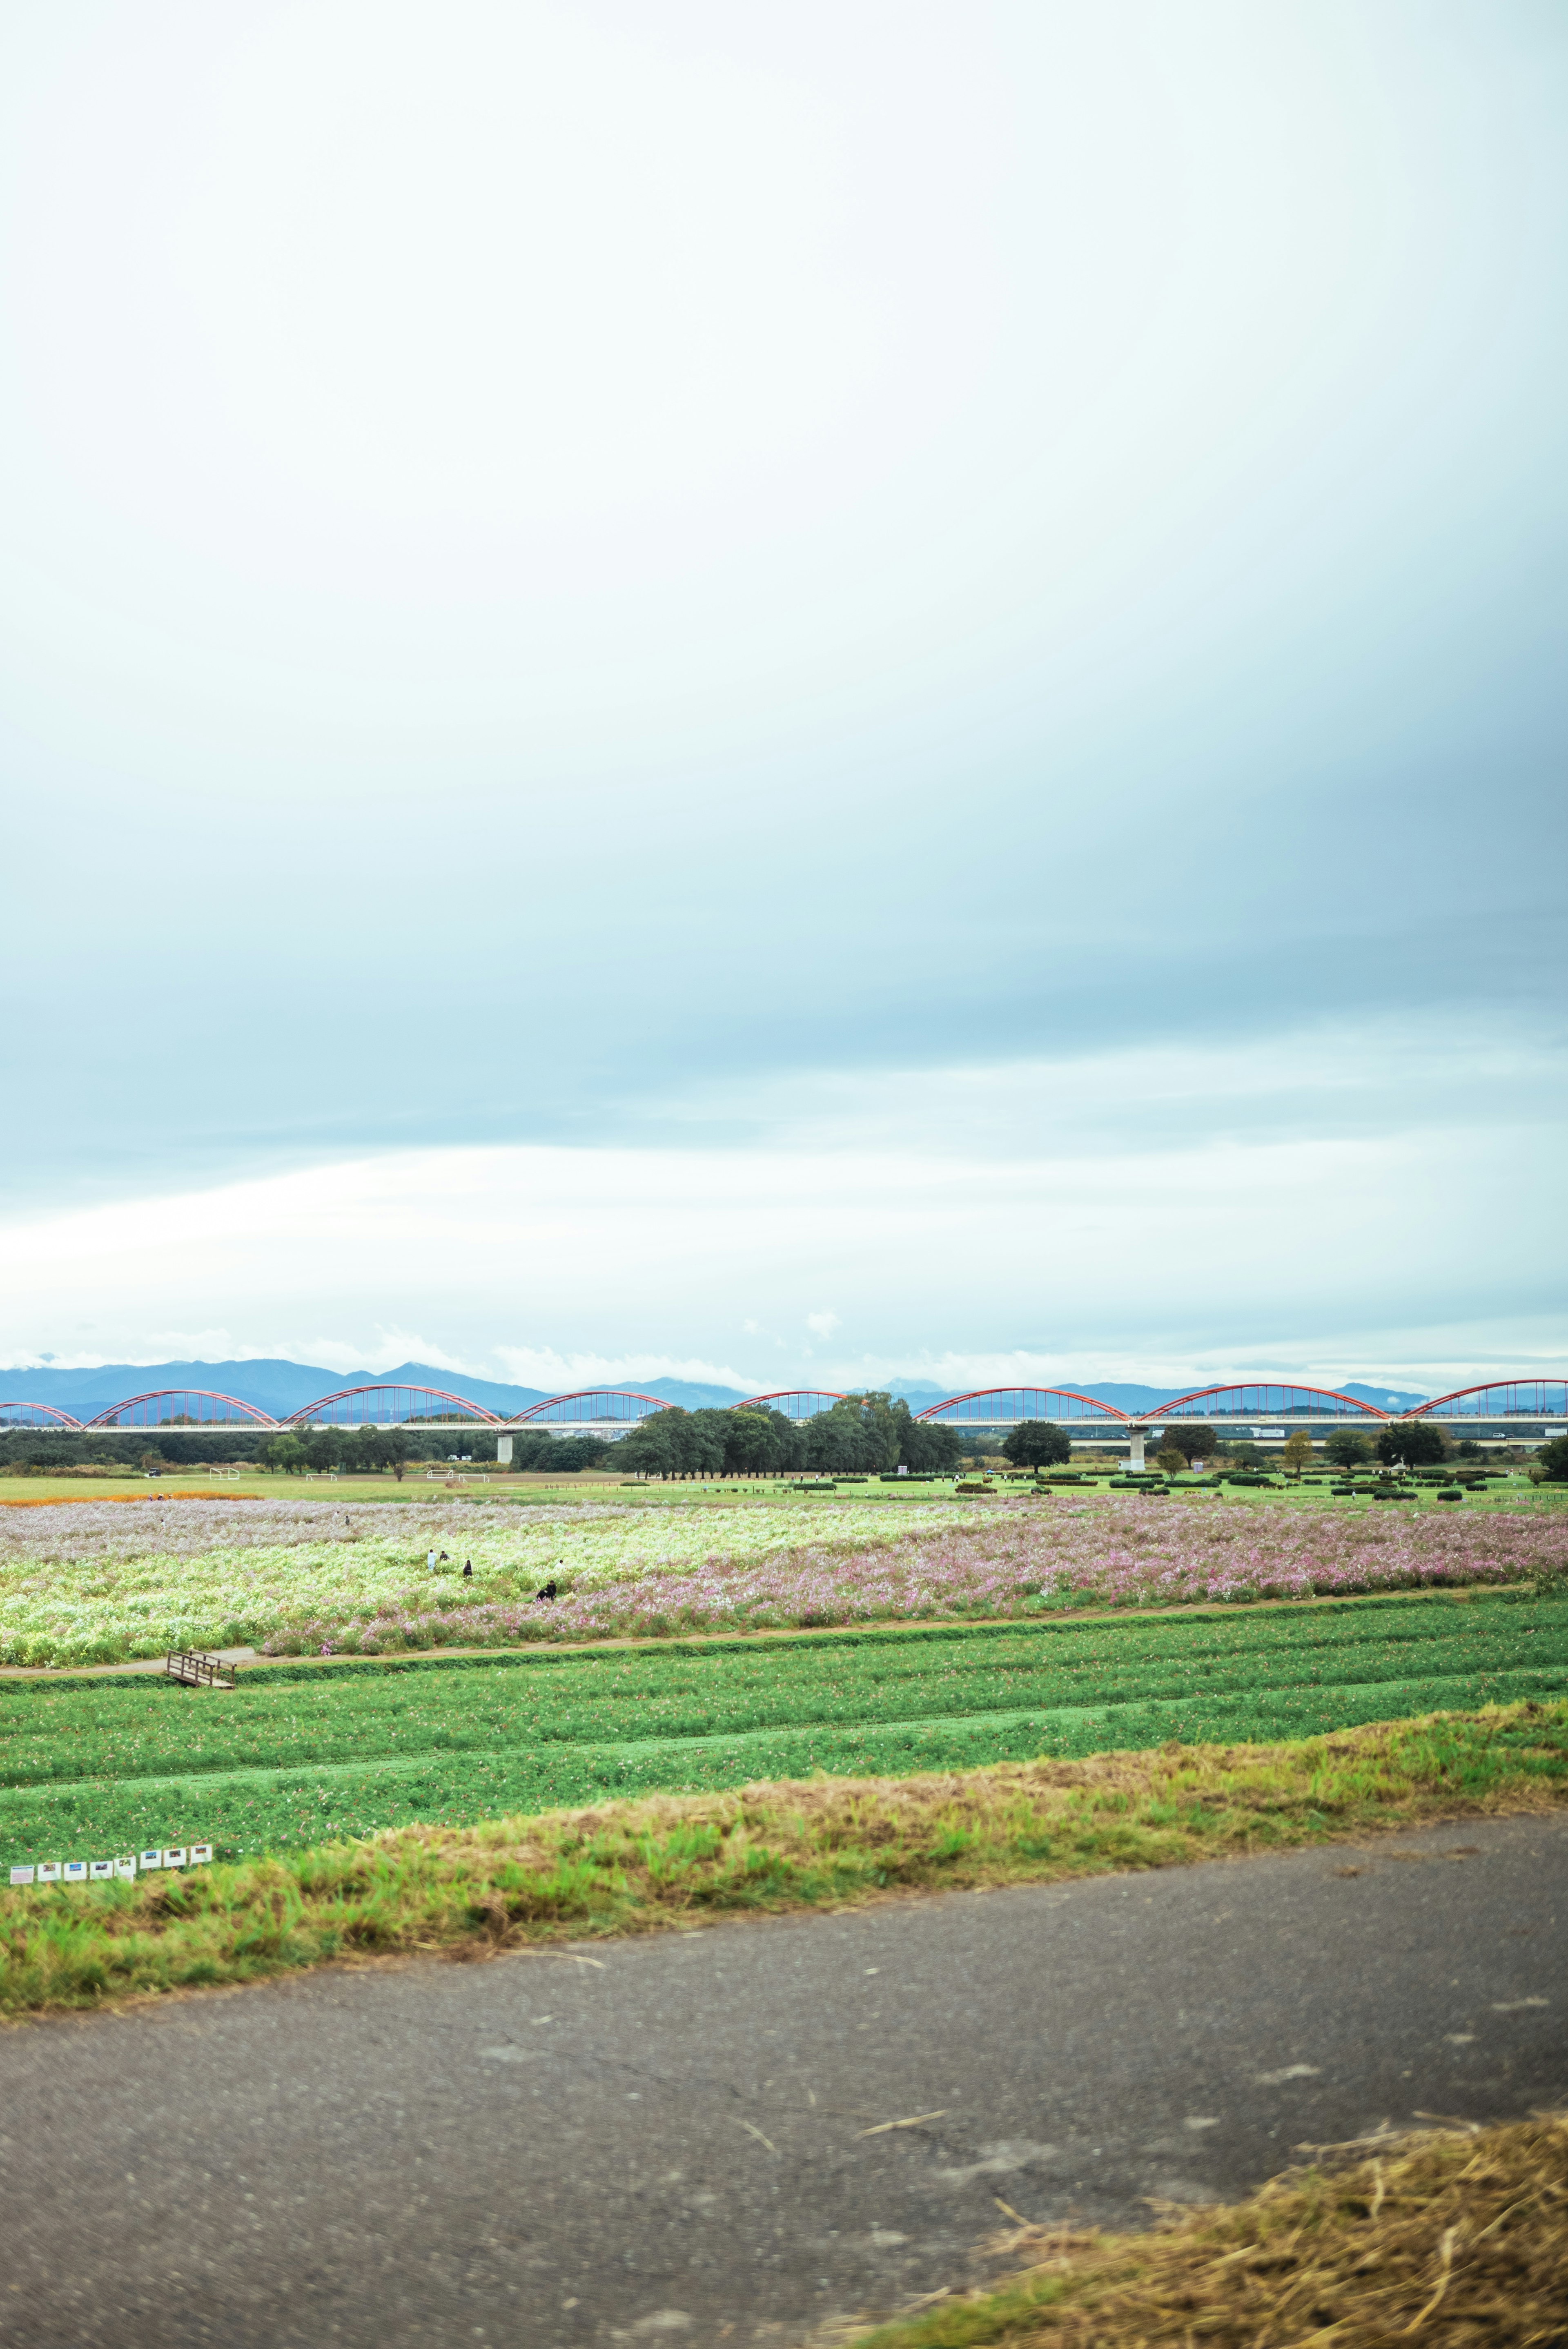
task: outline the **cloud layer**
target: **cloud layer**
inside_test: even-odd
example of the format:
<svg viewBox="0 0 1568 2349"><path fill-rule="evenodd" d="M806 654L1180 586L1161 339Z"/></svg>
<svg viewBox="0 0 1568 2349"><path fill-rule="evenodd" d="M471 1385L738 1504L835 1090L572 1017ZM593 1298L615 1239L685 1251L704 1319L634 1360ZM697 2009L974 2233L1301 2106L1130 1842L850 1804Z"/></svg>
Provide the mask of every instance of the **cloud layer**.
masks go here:
<svg viewBox="0 0 1568 2349"><path fill-rule="evenodd" d="M624 0L289 0L240 13L168 0L88 0L0 26L0 753L7 778L6 1092L5 1346L154 1355L185 1344L375 1359L728 1365L750 1377L1057 1360L1154 1375L1268 1358L1393 1371L1563 1357L1554 1216L1563 968L1563 717L1555 616L1563 498L1560 259L1568 32L1537 0L1077 5L1068 0L753 9Z"/></svg>
<svg viewBox="0 0 1568 2349"><path fill-rule="evenodd" d="M1442 1085L1430 1081L1433 1038L1403 1077L1319 1036L1283 1055L1270 1080L1223 1055L1137 1053L935 1074L900 1112L886 1091L834 1127L822 1117L752 1147L449 1147L386 1155L15 1224L0 1237L5 1346L15 1362L52 1350L103 1360L273 1354L373 1369L407 1358L547 1387L670 1375L757 1387L923 1375L947 1385L1061 1374L1185 1378L1274 1369L1441 1383L1553 1360L1563 1303L1554 1243L1560 1215L1561 1067L1547 1051L1495 1066L1480 1042L1449 1051ZM1493 1114L1455 1116L1491 1086Z"/></svg>

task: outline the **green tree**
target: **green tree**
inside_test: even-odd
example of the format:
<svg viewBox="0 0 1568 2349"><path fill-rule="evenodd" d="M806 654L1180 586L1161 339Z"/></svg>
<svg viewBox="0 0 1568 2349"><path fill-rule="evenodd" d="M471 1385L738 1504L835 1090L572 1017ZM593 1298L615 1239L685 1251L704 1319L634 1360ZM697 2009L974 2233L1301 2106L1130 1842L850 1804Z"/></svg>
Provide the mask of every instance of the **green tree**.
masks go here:
<svg viewBox="0 0 1568 2349"><path fill-rule="evenodd" d="M964 1443L957 1431L946 1424L916 1417L910 1413L907 1404L902 1399L894 1407L894 1416L901 1427L901 1445L898 1463L913 1472L940 1473L954 1470L963 1455Z"/></svg>
<svg viewBox="0 0 1568 2349"><path fill-rule="evenodd" d="M776 1466L777 1441L769 1415L761 1406L728 1412L724 1460L726 1473L752 1474Z"/></svg>
<svg viewBox="0 0 1568 2349"><path fill-rule="evenodd" d="M1212 1427L1199 1420L1176 1420L1168 1423L1163 1430L1162 1444L1181 1452L1185 1465L1213 1459L1220 1449Z"/></svg>
<svg viewBox="0 0 1568 2349"><path fill-rule="evenodd" d="M803 1464L843 1474L888 1474L899 1465L928 1472L952 1468L963 1454L963 1444L954 1430L914 1418L904 1398L894 1399L889 1392L872 1390L846 1396L803 1425Z"/></svg>
<svg viewBox="0 0 1568 2349"><path fill-rule="evenodd" d="M1448 1445L1442 1429L1428 1419L1398 1422L1379 1431L1377 1445L1377 1458L1386 1464L1413 1466L1440 1464L1447 1456Z"/></svg>
<svg viewBox="0 0 1568 2349"><path fill-rule="evenodd" d="M858 1424L863 1440L860 1466L861 1473L889 1473L901 1464L912 1470L929 1472L953 1468L963 1455L963 1440L953 1428L915 1418L905 1398L893 1398L888 1391L869 1391L845 1398L828 1414Z"/></svg>
<svg viewBox="0 0 1568 2349"><path fill-rule="evenodd" d="M517 1431L513 1438L512 1467L517 1472L536 1473L548 1466L550 1454L554 1440L546 1430L535 1427Z"/></svg>
<svg viewBox="0 0 1568 2349"><path fill-rule="evenodd" d="M776 1408L771 1408L768 1414L773 1426L778 1450L776 1467L779 1473L796 1471L804 1464L804 1436L802 1425Z"/></svg>
<svg viewBox="0 0 1568 2349"><path fill-rule="evenodd" d="M1542 1445L1535 1456L1535 1462L1550 1478L1568 1478L1568 1434L1563 1434Z"/></svg>
<svg viewBox="0 0 1568 2349"><path fill-rule="evenodd" d="M378 1462L384 1461L391 1466L396 1481L402 1483L410 1454L409 1438L401 1427L377 1432L377 1455Z"/></svg>
<svg viewBox="0 0 1568 2349"><path fill-rule="evenodd" d="M304 1451L297 1436L289 1430L268 1438L259 1448L258 1458L263 1466L275 1472L297 1474L306 1465Z"/></svg>
<svg viewBox="0 0 1568 2349"><path fill-rule="evenodd" d="M578 1473L600 1467L617 1449L616 1444L601 1437L581 1435L548 1438L549 1449L542 1456L542 1464L548 1472Z"/></svg>
<svg viewBox="0 0 1568 2349"><path fill-rule="evenodd" d="M677 1423L688 1416L678 1408L652 1413L618 1441L616 1458L630 1472L647 1475L668 1475L677 1472L681 1464Z"/></svg>
<svg viewBox="0 0 1568 2349"><path fill-rule="evenodd" d="M727 1412L727 1427L724 1460L727 1473L778 1473L799 1464L804 1446L799 1429L779 1411L756 1407Z"/></svg>
<svg viewBox="0 0 1568 2349"><path fill-rule="evenodd" d="M616 1444L616 1459L632 1471L660 1475L716 1474L723 1470L733 1414L722 1410L707 1409L691 1413L677 1406L650 1413Z"/></svg>
<svg viewBox="0 0 1568 2349"><path fill-rule="evenodd" d="M1071 1446L1070 1436L1065 1428L1048 1421L1037 1419L1020 1421L1009 1431L1002 1448L1006 1458L1017 1466L1040 1466L1064 1464L1070 1459Z"/></svg>
<svg viewBox="0 0 1568 2349"><path fill-rule="evenodd" d="M867 1391L843 1398L805 1424L804 1460L809 1466L847 1474L890 1473L901 1464L912 1469L939 1469L954 1465L963 1448L954 1431L914 1419L904 1398L894 1400L887 1391Z"/></svg>
<svg viewBox="0 0 1568 2349"><path fill-rule="evenodd" d="M1282 1451L1282 1464L1287 1475L1299 1478L1305 1468L1313 1463L1313 1445L1311 1436L1304 1430L1295 1430L1287 1437Z"/></svg>
<svg viewBox="0 0 1568 2349"><path fill-rule="evenodd" d="M1185 1473L1189 1465L1187 1455L1180 1447L1166 1440L1156 1456L1156 1464L1167 1476Z"/></svg>
<svg viewBox="0 0 1568 2349"><path fill-rule="evenodd" d="M1348 1471L1365 1464L1371 1459L1371 1449L1366 1437L1356 1430L1345 1429L1330 1433L1325 1446L1326 1458L1336 1469Z"/></svg>
<svg viewBox="0 0 1568 2349"><path fill-rule="evenodd" d="M691 1473L707 1475L721 1474L724 1468L727 1445L729 1437L732 1414L723 1408L705 1408L691 1413L682 1436L684 1464Z"/></svg>
<svg viewBox="0 0 1568 2349"><path fill-rule="evenodd" d="M805 1423L805 1464L814 1471L841 1474L872 1474L897 1461L888 1462L886 1444L853 1406L839 1403Z"/></svg>

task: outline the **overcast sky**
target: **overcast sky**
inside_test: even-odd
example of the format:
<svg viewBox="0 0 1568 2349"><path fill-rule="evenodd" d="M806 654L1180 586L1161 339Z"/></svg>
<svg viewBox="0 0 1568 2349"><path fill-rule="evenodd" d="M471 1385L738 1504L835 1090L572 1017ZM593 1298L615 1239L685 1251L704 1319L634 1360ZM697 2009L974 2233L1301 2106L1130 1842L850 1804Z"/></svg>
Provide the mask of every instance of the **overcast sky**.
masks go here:
<svg viewBox="0 0 1568 2349"><path fill-rule="evenodd" d="M13 1364L282 1352L347 1369L417 1358L542 1385L676 1371L755 1383L1293 1372L1440 1385L1564 1364L1563 606L1565 14L1548 0L1159 1L688 0L308 0L308 5L0 0L0 684L8 1138L0 1168L0 1353Z"/></svg>

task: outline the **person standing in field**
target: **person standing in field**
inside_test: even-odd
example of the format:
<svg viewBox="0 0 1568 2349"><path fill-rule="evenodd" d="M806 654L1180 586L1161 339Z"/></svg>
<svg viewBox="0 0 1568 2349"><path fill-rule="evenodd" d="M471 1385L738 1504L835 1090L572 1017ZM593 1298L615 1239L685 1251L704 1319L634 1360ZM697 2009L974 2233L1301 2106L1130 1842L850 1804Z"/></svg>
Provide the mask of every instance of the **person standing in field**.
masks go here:
<svg viewBox="0 0 1568 2349"><path fill-rule="evenodd" d="M437 1564L437 1554L435 1549L433 1546L427 1552L427 1571L434 1571Z"/></svg>

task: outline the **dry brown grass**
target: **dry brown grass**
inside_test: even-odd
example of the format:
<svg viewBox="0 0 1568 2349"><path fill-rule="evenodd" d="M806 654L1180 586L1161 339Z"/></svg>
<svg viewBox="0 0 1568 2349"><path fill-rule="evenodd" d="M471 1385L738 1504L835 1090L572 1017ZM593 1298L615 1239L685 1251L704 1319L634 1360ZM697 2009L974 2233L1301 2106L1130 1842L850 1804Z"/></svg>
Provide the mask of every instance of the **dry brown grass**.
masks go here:
<svg viewBox="0 0 1568 2349"><path fill-rule="evenodd" d="M848 2335L861 2349L1561 2349L1568 2341L1568 2117L1542 2116L1476 2131L1459 2128L1321 2152L1315 2166L1284 2173L1243 2204L1192 2212L1144 2236L1051 2235L1025 2229L1011 2246L1032 2255L1028 2269L1000 2291L948 2302L921 2316Z"/></svg>
<svg viewBox="0 0 1568 2349"><path fill-rule="evenodd" d="M41 1495L0 1498L0 1508L26 1509L73 1506L101 1506L106 1502L132 1503L145 1501L218 1501L236 1497L232 1491L214 1491L210 1486L194 1489L164 1488L150 1493L140 1491L125 1494L49 1494Z"/></svg>

